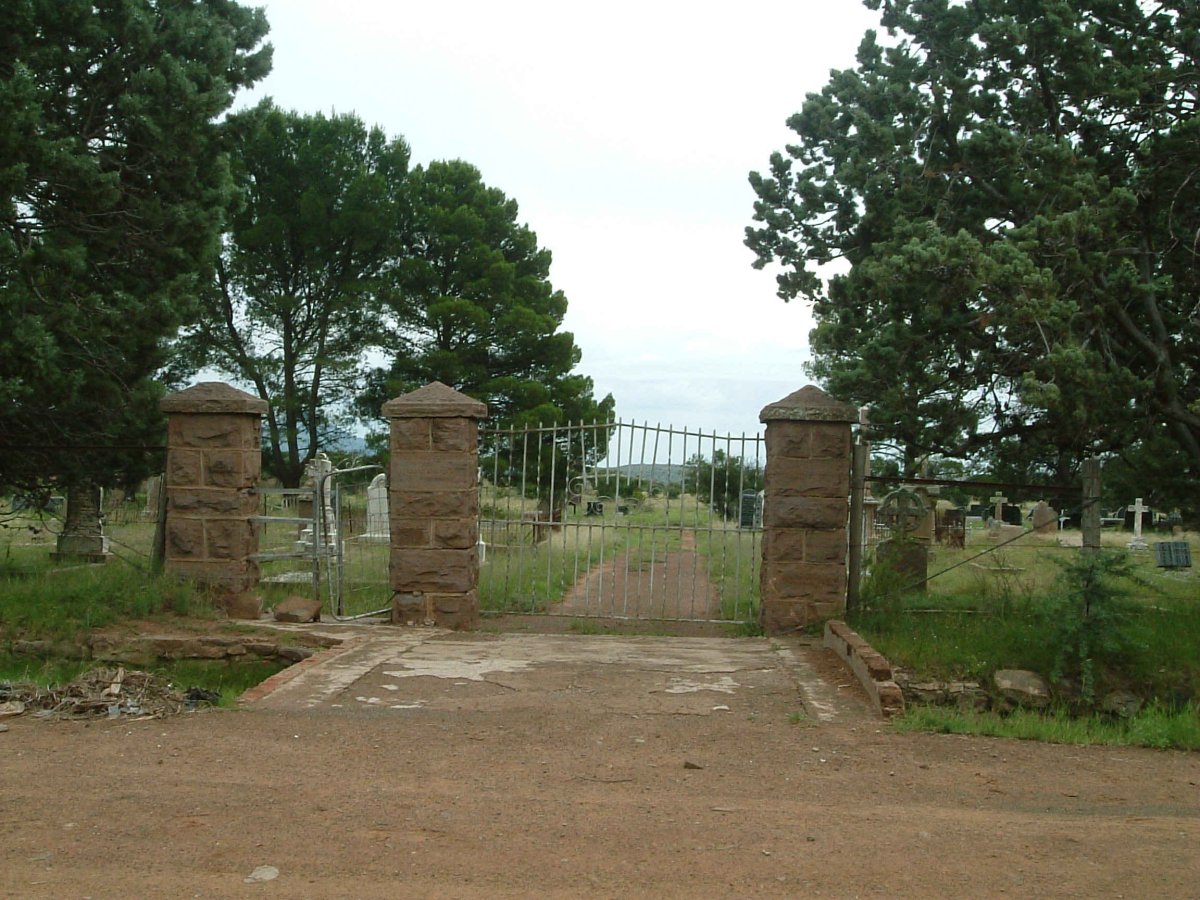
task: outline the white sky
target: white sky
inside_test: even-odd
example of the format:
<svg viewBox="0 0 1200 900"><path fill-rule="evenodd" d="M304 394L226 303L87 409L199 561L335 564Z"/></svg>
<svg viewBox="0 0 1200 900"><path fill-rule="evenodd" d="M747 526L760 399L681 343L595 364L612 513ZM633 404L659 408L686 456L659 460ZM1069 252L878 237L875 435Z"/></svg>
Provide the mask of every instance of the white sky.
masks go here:
<svg viewBox="0 0 1200 900"><path fill-rule="evenodd" d="M860 37L877 19L855 0L745 0L737 5L617 0L593 7L568 2L444 0L246 0L266 8L275 52L273 73L240 106L269 94L282 107L307 112L351 112L410 143L414 164L460 157L479 168L485 181L519 202L521 218L553 254L551 280L570 302L565 326L584 354L578 370L594 378L597 398L613 392L619 417L724 433L758 430L757 411L808 382L802 370L812 319L804 304L777 299L772 274L751 269L752 253L741 243L754 203L747 172L766 169L769 155L794 138L784 121L827 82L830 69L851 67Z"/></svg>

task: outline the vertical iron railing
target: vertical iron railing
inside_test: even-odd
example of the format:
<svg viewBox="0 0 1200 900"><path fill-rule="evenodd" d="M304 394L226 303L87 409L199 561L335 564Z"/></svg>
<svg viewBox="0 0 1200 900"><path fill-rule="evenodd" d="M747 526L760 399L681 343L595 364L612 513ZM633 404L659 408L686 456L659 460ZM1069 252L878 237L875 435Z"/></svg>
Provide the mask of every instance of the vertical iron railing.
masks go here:
<svg viewBox="0 0 1200 900"><path fill-rule="evenodd" d="M765 457L761 435L726 435L619 421L481 430L481 538L485 545L480 590L483 611L602 617L749 622L757 616L757 577L761 537L761 487Z"/></svg>

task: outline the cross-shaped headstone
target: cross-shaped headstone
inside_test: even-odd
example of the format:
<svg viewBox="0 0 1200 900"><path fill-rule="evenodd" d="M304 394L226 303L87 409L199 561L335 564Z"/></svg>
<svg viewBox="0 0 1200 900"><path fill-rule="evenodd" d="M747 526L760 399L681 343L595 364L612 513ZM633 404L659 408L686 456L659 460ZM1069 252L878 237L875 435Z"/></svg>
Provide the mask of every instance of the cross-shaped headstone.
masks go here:
<svg viewBox="0 0 1200 900"><path fill-rule="evenodd" d="M1150 509L1143 504L1143 498L1138 497L1133 505L1134 519L1134 536L1129 542L1127 546L1130 549L1149 549L1142 536L1142 515Z"/></svg>
<svg viewBox="0 0 1200 900"><path fill-rule="evenodd" d="M1003 521L1003 505L1008 502L1008 498L998 492L988 500L995 504L994 511L994 518L999 522Z"/></svg>

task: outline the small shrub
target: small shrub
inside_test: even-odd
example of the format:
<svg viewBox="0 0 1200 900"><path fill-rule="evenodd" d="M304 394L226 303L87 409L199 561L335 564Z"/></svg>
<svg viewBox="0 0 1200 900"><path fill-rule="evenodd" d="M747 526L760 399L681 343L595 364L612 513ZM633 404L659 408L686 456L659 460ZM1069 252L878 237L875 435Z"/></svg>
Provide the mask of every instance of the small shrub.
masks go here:
<svg viewBox="0 0 1200 900"><path fill-rule="evenodd" d="M1060 592L1050 598L1045 611L1049 624L1048 637L1056 649L1051 680L1077 679L1080 686L1080 699L1087 707L1095 704L1099 677L1105 667L1116 666L1138 648L1130 633L1134 610L1130 591L1121 582L1136 581L1133 563L1126 555L1114 552L1084 553L1061 565Z"/></svg>

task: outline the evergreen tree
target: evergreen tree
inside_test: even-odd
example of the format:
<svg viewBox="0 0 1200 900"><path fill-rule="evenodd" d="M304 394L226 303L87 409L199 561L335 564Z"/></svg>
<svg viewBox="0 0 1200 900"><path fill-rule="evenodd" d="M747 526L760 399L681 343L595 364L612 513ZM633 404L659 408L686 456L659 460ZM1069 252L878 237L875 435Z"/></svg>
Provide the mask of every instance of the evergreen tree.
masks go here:
<svg viewBox="0 0 1200 900"><path fill-rule="evenodd" d="M231 118L233 171L240 191L211 289L203 294L203 316L180 346L192 368L210 365L239 381L269 403L264 466L289 486L298 486L306 464L329 439L329 429L351 414L350 405L360 388L366 350L380 341L381 295L405 234L404 194L410 149L402 139L389 140L379 128L368 129L355 115L321 116L281 111L269 102Z"/></svg>
<svg viewBox="0 0 1200 900"><path fill-rule="evenodd" d="M488 404L492 417L507 424L607 421L615 407L611 395L597 403L590 378L571 372L582 358L571 333L559 330L568 305L565 296L549 283L550 251L538 246L536 233L517 222L518 204L499 190L485 185L477 169L459 160L418 167L410 175L408 191L410 226L393 272L393 288L389 305L391 366L374 372L371 388L359 403L364 415L376 416L383 401L436 379Z"/></svg>
<svg viewBox="0 0 1200 900"><path fill-rule="evenodd" d="M270 66L270 47L259 47L268 29L263 13L227 0L8 0L0 6L0 433L5 444L41 447L41 453L0 452L0 484L34 486L47 482L109 484L131 479L144 470L145 456L116 447L162 443L162 423L155 406L160 390L152 379L166 360L165 341L192 313L202 274L213 258L230 184L216 120L230 106L234 92L264 77ZM51 448L82 445L96 448L75 453Z"/></svg>
<svg viewBox="0 0 1200 900"><path fill-rule="evenodd" d="M1196 236L1200 227L1200 133L1196 115L1200 8L1182 0L1151 5L1129 0L964 0L869 0L892 37L885 45L870 31L860 45L857 68L836 73L789 121L799 142L772 156L768 174L752 173L756 225L746 230L759 267L779 262L779 296L814 301L813 370L843 400L872 404L875 429L904 444L910 474L926 454L996 453L1024 471L1062 477L1087 453L1171 455L1195 477L1200 473L1200 315ZM847 267L824 282L820 266L836 261Z"/></svg>

